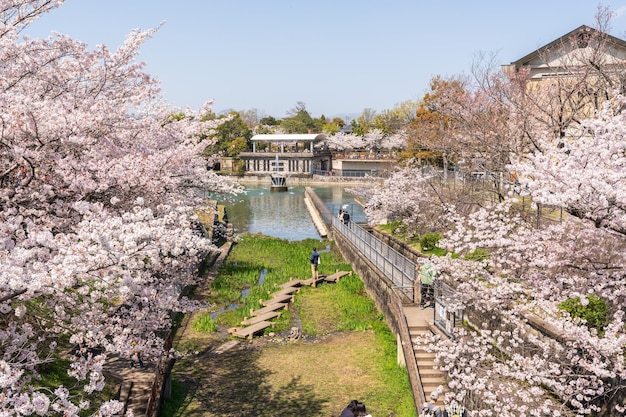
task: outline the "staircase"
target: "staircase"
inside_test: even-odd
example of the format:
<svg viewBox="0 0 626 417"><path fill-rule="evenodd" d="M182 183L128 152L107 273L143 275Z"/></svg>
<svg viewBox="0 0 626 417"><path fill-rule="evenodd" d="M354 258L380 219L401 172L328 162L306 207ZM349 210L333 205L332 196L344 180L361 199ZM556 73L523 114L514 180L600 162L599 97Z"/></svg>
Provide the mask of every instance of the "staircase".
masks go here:
<svg viewBox="0 0 626 417"><path fill-rule="evenodd" d="M108 376L116 380L120 384L119 395L119 400L125 403L126 410L132 410L135 416L141 416L146 415L148 402L151 395L152 386L155 376L155 367L151 364L146 363L146 368L131 368L129 361L118 356L111 356L104 365L103 372Z"/></svg>
<svg viewBox="0 0 626 417"><path fill-rule="evenodd" d="M438 368L438 363L435 362L435 353L426 351L423 347L419 347L414 344L413 348L417 363L423 389L427 399L429 398L430 394L440 386L443 386L445 393L446 382L442 373ZM410 306L404 306L404 312L408 323L411 340L413 340L417 337L426 334L432 334L431 325L433 317L433 308L427 308L422 310L418 307Z"/></svg>

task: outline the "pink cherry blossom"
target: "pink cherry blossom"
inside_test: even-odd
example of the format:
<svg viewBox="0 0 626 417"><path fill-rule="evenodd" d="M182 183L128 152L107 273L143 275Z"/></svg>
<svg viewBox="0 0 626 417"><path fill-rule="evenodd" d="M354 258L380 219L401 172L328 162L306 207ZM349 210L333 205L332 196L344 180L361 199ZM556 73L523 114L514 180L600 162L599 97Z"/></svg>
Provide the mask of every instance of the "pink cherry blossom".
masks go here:
<svg viewBox="0 0 626 417"><path fill-rule="evenodd" d="M0 307L5 325L0 331L0 384L2 391L0 414L76 415L89 405L89 394L104 387L103 365L108 355L128 356L132 346L140 351L147 362L169 354L163 336L170 330L173 313L191 311L200 305L181 296L182 290L196 283L199 263L209 252L217 250L201 231L193 209L205 203L208 195L238 193L239 186L207 169L206 159L199 156L208 145L207 139L220 122L207 117L211 102L198 111L172 108L161 98L158 81L143 71L145 64L136 60L141 45L159 30L133 30L114 52L101 45L92 50L79 41L58 33L47 39L20 38L20 30L43 13L61 5L63 1L2 1L3 19L0 35L0 124ZM67 387L59 386L52 393L37 386L39 365L58 359L57 339L63 335L70 342L73 354L69 375L84 384L85 396L70 396ZM114 400L101 406L96 415L104 416L117 414L122 406Z"/></svg>

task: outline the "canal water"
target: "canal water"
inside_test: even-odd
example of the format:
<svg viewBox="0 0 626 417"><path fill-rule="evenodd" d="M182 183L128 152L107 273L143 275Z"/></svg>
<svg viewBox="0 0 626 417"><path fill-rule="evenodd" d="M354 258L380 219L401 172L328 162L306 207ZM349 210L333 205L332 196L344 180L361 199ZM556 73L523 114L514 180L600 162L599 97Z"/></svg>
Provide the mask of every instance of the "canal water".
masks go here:
<svg viewBox="0 0 626 417"><path fill-rule="evenodd" d="M312 221L304 201L304 186L289 187L287 192L271 192L269 185L257 185L246 187L244 194L237 196L237 201L233 203L224 203L229 222L233 225L236 233L257 233L289 240L303 240L309 238L321 240L319 235ZM348 192L344 185L330 185L310 186L327 206L332 214L337 214L341 206L348 205L347 209L353 222L365 222L365 216L361 207L354 202L354 195Z"/></svg>

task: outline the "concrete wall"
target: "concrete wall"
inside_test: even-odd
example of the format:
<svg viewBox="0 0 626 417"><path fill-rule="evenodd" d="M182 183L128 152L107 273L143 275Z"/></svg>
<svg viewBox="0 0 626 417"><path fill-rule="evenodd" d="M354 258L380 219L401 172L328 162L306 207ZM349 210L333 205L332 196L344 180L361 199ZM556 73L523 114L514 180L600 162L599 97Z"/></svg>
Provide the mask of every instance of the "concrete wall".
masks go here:
<svg viewBox="0 0 626 417"><path fill-rule="evenodd" d="M395 160L360 159L350 160L352 159L339 159L341 160L332 159L332 168L338 170L359 170L368 171L372 170L377 171L392 171L397 165Z"/></svg>
<svg viewBox="0 0 626 417"><path fill-rule="evenodd" d="M325 185L345 184L350 186L363 185L371 185L374 183L380 183L382 179L374 178L370 178L366 179L362 178L352 178L325 176L313 175L308 174L297 175L290 173L287 178L287 187L297 186L318 185L322 186ZM267 174L263 174L247 173L243 176L235 176L240 183L256 186L269 186L271 183L271 177Z"/></svg>

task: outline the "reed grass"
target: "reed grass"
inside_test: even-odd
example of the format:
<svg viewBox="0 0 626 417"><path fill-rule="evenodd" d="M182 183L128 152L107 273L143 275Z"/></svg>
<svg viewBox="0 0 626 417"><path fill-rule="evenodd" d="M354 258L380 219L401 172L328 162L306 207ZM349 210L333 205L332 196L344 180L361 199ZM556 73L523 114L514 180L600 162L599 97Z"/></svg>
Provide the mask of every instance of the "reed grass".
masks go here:
<svg viewBox="0 0 626 417"><path fill-rule="evenodd" d="M195 317L192 323L192 328L199 332L203 332L208 333L213 332L217 330L217 324L208 312L204 312L195 316Z"/></svg>

